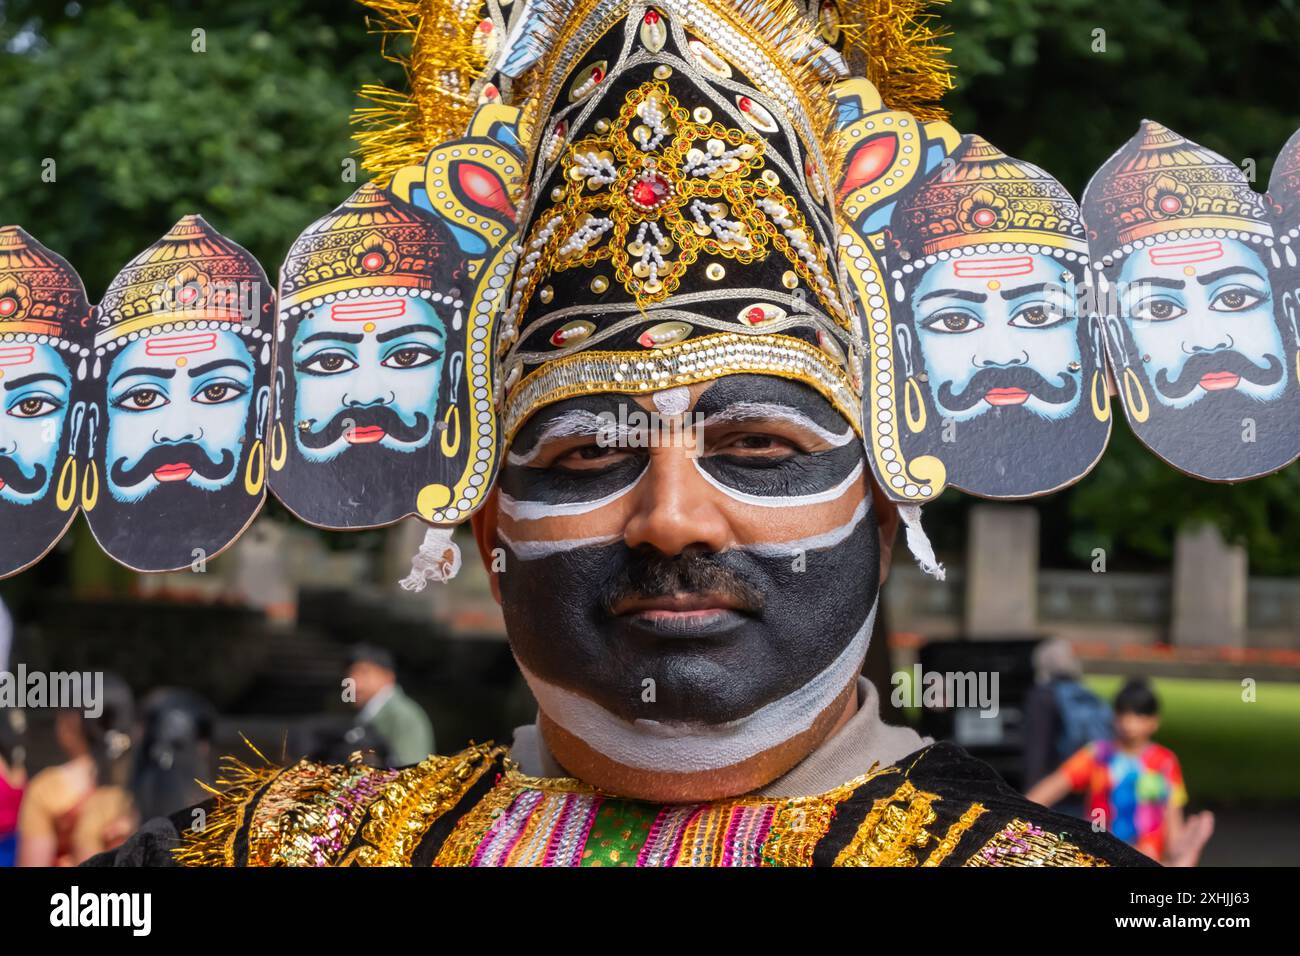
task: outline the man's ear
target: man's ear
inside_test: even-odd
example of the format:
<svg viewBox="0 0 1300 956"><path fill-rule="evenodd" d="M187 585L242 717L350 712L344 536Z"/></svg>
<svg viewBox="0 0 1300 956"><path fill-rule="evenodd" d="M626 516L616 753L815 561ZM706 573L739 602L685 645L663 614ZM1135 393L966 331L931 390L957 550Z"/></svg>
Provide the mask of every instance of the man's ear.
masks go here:
<svg viewBox="0 0 1300 956"><path fill-rule="evenodd" d="M879 586L883 588L890 571L895 542L901 519L897 506L889 500L874 480L871 480L871 491L873 498L873 508L875 512L879 530L880 552L880 567Z"/></svg>
<svg viewBox="0 0 1300 956"><path fill-rule="evenodd" d="M497 541L498 491L494 488L488 495L483 504L471 517L471 526L481 559L487 572L494 600L500 605L502 600L498 573L494 568L495 561L494 552L498 546Z"/></svg>

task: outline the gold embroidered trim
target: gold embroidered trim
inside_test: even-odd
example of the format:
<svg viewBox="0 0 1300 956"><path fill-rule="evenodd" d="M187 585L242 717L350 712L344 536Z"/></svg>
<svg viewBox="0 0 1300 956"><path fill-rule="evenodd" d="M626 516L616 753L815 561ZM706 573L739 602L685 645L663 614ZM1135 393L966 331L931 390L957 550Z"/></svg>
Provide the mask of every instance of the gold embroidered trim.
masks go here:
<svg viewBox="0 0 1300 956"><path fill-rule="evenodd" d="M936 845L921 867L937 867L951 854L968 829L987 810L982 804L973 803L963 814L959 820L952 824L942 840Z"/></svg>
<svg viewBox="0 0 1300 956"><path fill-rule="evenodd" d="M580 352L548 362L525 377L507 399L504 417L504 438L508 447L519 427L539 408L574 396L602 392L629 394L645 393L709 380L726 374L759 373L800 381L814 388L842 413L858 435L862 435L861 408L845 373L830 357L807 342L788 336L719 333L644 352Z"/></svg>
<svg viewBox="0 0 1300 956"><path fill-rule="evenodd" d="M247 811L256 798L283 773L284 769L271 763L246 737L241 739L265 766L253 767L232 756L223 757L215 788L200 781L200 786L216 798L214 808L208 813L201 830L186 829L181 845L172 851L174 860L181 866L195 867L238 866L234 856L234 841L243 824Z"/></svg>
<svg viewBox="0 0 1300 956"><path fill-rule="evenodd" d="M968 867L1042 866L1063 867L1109 867L1106 861L1086 853L1074 844L1027 821L1015 819L992 838L962 865Z"/></svg>
<svg viewBox="0 0 1300 956"><path fill-rule="evenodd" d="M918 864L914 849L925 846L933 837L925 828L937 818L932 804L942 798L935 794L917 790L910 781L905 780L890 796L876 800L871 810L860 825L854 837L835 859L834 866L876 867L881 866L914 866ZM906 803L906 808L898 805Z"/></svg>
<svg viewBox="0 0 1300 956"><path fill-rule="evenodd" d="M370 809L370 815L361 832L365 843L344 860L344 865L373 866L408 866L417 847L432 824L457 803L507 750L489 743L473 746L453 757L430 757L417 766L401 771L397 779L388 784Z"/></svg>

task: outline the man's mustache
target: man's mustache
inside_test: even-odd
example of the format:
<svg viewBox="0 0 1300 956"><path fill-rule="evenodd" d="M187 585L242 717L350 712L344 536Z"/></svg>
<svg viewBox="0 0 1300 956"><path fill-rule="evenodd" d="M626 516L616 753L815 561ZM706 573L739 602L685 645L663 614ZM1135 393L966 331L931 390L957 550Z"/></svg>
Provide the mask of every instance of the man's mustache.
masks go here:
<svg viewBox="0 0 1300 956"><path fill-rule="evenodd" d="M1161 393L1170 398L1177 399L1189 393L1198 386L1202 377L1207 373L1222 372L1234 374L1255 384L1266 386L1275 384L1283 377L1283 363L1279 357L1271 354L1265 356L1267 364L1262 368L1234 349L1204 353L1198 353L1189 358L1176 379L1169 381L1167 369L1160 369L1155 376L1155 386Z"/></svg>
<svg viewBox="0 0 1300 956"><path fill-rule="evenodd" d="M33 477L28 477L22 470L17 461L8 456L0 456L0 483L20 494L31 494L40 490L45 484L47 473L45 467L38 463L34 466Z"/></svg>
<svg viewBox="0 0 1300 956"><path fill-rule="evenodd" d="M388 435L402 442L414 442L424 437L429 429L429 418L422 413L416 413L415 424L408 426L397 413L387 406L368 406L340 411L322 430L303 429L299 433L299 440L306 448L317 449L332 445L353 428L380 427Z"/></svg>
<svg viewBox="0 0 1300 956"><path fill-rule="evenodd" d="M1077 382L1067 373L1061 373L1062 385L1053 385L1035 369L1025 366L1008 366L982 369L975 374L961 392L953 393L951 381L944 382L939 389L939 400L944 407L956 411L963 411L983 401L990 390L998 388L1021 388L1043 401L1053 404L1066 404L1074 398L1078 390Z"/></svg>
<svg viewBox="0 0 1300 956"><path fill-rule="evenodd" d="M633 550L617 576L605 586L600 605L606 613L613 616L618 605L625 601L666 597L678 594L707 594L727 598L738 612L756 614L763 610L765 603L763 592L722 564L714 554L687 552L670 558L652 550Z"/></svg>
<svg viewBox="0 0 1300 956"><path fill-rule="evenodd" d="M133 465L127 466L125 457L121 458L111 466L110 474L114 483L123 487L129 487L140 483L151 476L158 468L168 465L183 464L190 466L194 472L208 480L217 481L227 478L233 471L236 465L235 455L228 449L223 449L219 460L213 460L201 446L195 443L186 442L172 445L156 445L148 451Z"/></svg>

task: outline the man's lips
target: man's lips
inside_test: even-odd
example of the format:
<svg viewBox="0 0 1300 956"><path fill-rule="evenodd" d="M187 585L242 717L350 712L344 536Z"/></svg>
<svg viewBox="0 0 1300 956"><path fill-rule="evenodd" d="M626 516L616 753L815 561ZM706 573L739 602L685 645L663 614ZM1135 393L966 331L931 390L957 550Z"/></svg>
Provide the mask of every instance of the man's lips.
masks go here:
<svg viewBox="0 0 1300 956"><path fill-rule="evenodd" d="M180 481L186 480L193 473L193 469L190 465L182 463L161 466L153 471L153 475L159 482Z"/></svg>
<svg viewBox="0 0 1300 956"><path fill-rule="evenodd" d="M1228 372L1211 372L1202 376L1199 381L1200 386L1208 391L1232 389L1236 387L1240 381L1240 375Z"/></svg>
<svg viewBox="0 0 1300 956"><path fill-rule="evenodd" d="M355 427L344 432L344 437L350 444L367 444L381 441L387 435L386 430L379 426L365 426L363 427Z"/></svg>
<svg viewBox="0 0 1300 956"><path fill-rule="evenodd" d="M618 602L613 609L615 615L626 620L636 628L664 636L689 637L702 637L731 630L745 622L746 616L736 605L735 601L723 595L683 593L653 598L630 599Z"/></svg>
<svg viewBox="0 0 1300 956"><path fill-rule="evenodd" d="M991 405L1000 406L1016 405L1023 404L1028 398L1030 393L1024 389L1014 387L992 388L985 394L985 398Z"/></svg>

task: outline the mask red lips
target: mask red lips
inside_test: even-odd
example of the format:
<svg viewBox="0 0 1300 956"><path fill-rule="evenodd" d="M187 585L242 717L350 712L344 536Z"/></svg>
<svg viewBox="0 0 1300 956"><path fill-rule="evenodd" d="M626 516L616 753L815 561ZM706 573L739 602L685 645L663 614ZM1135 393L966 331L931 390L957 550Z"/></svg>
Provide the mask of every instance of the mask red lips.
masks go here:
<svg viewBox="0 0 1300 956"><path fill-rule="evenodd" d="M1030 394L1026 389L1012 387L994 388L985 393L985 399L990 404L996 406L1011 406L1023 404L1028 398Z"/></svg>
<svg viewBox="0 0 1300 956"><path fill-rule="evenodd" d="M1213 372L1202 375L1199 381L1200 386L1208 391L1213 391L1231 389L1236 387L1242 378L1238 375L1230 372Z"/></svg>
<svg viewBox="0 0 1300 956"><path fill-rule="evenodd" d="M344 434L345 439L351 444L369 444L381 441L387 434L385 429L376 425L357 427L347 430Z"/></svg>
<svg viewBox="0 0 1300 956"><path fill-rule="evenodd" d="M192 475L194 470L192 466L184 463L176 463L161 466L153 471L153 476L161 482L184 481Z"/></svg>

